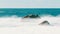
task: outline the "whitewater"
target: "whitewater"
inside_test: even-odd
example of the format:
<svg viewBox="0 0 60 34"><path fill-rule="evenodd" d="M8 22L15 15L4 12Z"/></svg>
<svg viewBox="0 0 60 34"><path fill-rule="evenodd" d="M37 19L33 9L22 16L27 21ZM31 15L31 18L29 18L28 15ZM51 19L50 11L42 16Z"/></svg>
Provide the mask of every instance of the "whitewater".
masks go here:
<svg viewBox="0 0 60 34"><path fill-rule="evenodd" d="M56 16L46 15L44 16L39 17L41 18L25 18L13 16L9 17L0 17L0 34L60 34L60 15ZM49 25L38 25L44 21L46 20L51 24Z"/></svg>

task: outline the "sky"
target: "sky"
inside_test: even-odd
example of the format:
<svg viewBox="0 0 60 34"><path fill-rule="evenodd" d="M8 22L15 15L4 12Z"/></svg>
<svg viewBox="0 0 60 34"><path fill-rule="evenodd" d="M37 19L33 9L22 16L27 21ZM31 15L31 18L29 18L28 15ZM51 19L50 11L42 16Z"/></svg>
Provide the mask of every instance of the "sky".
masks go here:
<svg viewBox="0 0 60 34"><path fill-rule="evenodd" d="M0 8L60 8L60 0L0 0Z"/></svg>

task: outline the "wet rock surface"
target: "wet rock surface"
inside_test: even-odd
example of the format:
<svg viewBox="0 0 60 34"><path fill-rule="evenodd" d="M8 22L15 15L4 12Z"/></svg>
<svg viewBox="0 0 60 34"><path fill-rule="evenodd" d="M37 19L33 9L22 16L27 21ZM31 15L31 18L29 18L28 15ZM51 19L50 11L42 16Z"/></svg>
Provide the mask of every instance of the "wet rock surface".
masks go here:
<svg viewBox="0 0 60 34"><path fill-rule="evenodd" d="M23 18L38 18L40 16L38 15L28 15Z"/></svg>
<svg viewBox="0 0 60 34"><path fill-rule="evenodd" d="M38 25L49 25L51 24L47 21L43 21L43 22Z"/></svg>

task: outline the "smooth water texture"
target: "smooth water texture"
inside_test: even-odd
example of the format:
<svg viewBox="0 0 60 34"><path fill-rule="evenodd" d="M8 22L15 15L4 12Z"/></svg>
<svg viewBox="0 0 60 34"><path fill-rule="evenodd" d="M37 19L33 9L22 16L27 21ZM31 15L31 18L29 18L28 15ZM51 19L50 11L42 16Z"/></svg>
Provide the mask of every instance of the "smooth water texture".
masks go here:
<svg viewBox="0 0 60 34"><path fill-rule="evenodd" d="M29 14L37 14L41 16L42 15L43 15L47 14L45 15L49 14L53 16L55 16L60 15L60 8L0 8L0 17L4 16L2 17L7 16L13 16L14 15L19 17L23 17Z"/></svg>

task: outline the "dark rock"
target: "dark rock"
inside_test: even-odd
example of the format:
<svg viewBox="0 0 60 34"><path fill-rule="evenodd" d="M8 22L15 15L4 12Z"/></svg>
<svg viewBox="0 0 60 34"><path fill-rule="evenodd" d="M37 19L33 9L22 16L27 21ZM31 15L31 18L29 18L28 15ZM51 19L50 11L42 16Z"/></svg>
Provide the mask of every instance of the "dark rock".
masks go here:
<svg viewBox="0 0 60 34"><path fill-rule="evenodd" d="M39 16L40 15L36 15L30 14L32 15L28 15L23 18L38 18Z"/></svg>
<svg viewBox="0 0 60 34"><path fill-rule="evenodd" d="M49 25L51 24L47 21L43 21L43 22L39 24L40 26L40 24L43 25Z"/></svg>

